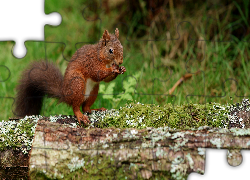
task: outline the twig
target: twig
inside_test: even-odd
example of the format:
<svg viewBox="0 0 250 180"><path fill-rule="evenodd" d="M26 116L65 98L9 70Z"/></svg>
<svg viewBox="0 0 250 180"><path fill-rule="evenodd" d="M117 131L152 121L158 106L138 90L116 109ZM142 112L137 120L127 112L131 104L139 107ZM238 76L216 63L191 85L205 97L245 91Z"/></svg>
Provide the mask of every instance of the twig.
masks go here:
<svg viewBox="0 0 250 180"><path fill-rule="evenodd" d="M82 167L85 172L88 173L88 170L86 168Z"/></svg>
<svg viewBox="0 0 250 180"><path fill-rule="evenodd" d="M169 91L169 95L171 95L174 91L182 82L187 80L191 78L194 74L189 73L188 73L184 75L174 84L174 85ZM200 70L198 70L195 74L196 75L200 73Z"/></svg>

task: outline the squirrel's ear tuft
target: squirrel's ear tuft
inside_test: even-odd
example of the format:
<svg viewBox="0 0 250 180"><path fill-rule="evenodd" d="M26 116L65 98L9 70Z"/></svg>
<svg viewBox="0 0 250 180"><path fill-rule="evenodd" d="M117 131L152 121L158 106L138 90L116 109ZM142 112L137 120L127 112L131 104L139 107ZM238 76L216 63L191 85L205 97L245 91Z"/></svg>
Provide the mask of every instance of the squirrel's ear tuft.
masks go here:
<svg viewBox="0 0 250 180"><path fill-rule="evenodd" d="M106 47L106 42L110 40L110 36L107 30L105 30L103 34L103 40L105 44L104 44Z"/></svg>
<svg viewBox="0 0 250 180"><path fill-rule="evenodd" d="M105 30L103 34L103 40L110 40L110 36L107 30Z"/></svg>
<svg viewBox="0 0 250 180"><path fill-rule="evenodd" d="M115 31L115 35L119 40L119 31L117 27Z"/></svg>

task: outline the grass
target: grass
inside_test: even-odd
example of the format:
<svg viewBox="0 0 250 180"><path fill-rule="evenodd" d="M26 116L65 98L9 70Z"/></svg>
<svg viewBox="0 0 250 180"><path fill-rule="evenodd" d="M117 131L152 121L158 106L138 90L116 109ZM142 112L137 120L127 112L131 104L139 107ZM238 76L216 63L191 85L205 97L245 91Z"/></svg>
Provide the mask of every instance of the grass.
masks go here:
<svg viewBox="0 0 250 180"><path fill-rule="evenodd" d="M248 97L250 93L248 84L250 64L248 63L249 55L248 34L240 38L232 35L238 23L247 26L249 31L248 12L248 5L242 6L236 2L216 8L203 4L188 6L174 3L174 18L168 15L167 11L163 11L154 17L150 27L145 26L141 21L146 12L142 15L137 12L128 22L128 26L116 21L119 14L124 11L126 4L119 8L111 8L110 13L106 13L102 8L98 9L85 8L88 4L82 1L72 1L68 0L62 1L45 1L45 13L50 13L56 11L60 13L63 19L61 25L56 27L45 26L45 42L26 42L27 54L23 59L16 59L11 53L14 42L0 42L0 82L0 108L0 119L6 120L10 117L13 117L12 108L16 92L15 88L22 70L32 61L46 59L57 64L64 74L67 65L67 61L81 45L97 42L101 37L102 33L105 29L114 34L114 25L120 29L120 40L124 48L124 65L128 71L123 75L119 75L114 81L115 85L112 93L119 94L124 94L124 82L129 82L129 79L139 73L136 79L135 92L129 92L133 99L144 104L153 104L163 106L169 102L173 105L202 104L209 102L214 102L222 104L241 102L242 96ZM57 99L45 99L41 114L47 116L57 114L73 115L72 108L64 104L57 105ZM167 91L186 73L194 73L198 70L202 70L200 74L194 76L176 89L171 97ZM109 109L114 108L114 104L104 95L100 94L92 108L104 107ZM115 107L124 107L127 101L123 99ZM239 14L232 15L234 10ZM96 14L103 18L98 19ZM120 98L116 94L114 98ZM105 87L109 85L102 83Z"/></svg>

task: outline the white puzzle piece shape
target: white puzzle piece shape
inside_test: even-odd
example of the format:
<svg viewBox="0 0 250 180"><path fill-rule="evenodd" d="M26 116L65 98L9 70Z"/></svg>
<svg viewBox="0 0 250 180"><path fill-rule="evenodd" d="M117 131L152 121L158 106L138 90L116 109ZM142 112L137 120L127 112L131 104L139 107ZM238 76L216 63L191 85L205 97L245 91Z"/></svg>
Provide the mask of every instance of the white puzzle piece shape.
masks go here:
<svg viewBox="0 0 250 180"><path fill-rule="evenodd" d="M206 149L205 170L204 176L196 173L192 173L188 176L188 180L220 180L224 179L229 180L242 179L249 179L249 175L250 155L250 151L248 150L242 150L241 153L243 158L242 163L238 166L234 167L229 165L227 159L227 149Z"/></svg>
<svg viewBox="0 0 250 180"><path fill-rule="evenodd" d="M24 42L28 40L39 41L44 41L44 26L47 24L55 26L59 25L61 22L61 15L58 13L52 13L47 16L44 12L44 0L9 0L7 1L0 1L0 22L1 26L0 31L0 41L15 41L15 45L12 50L15 57L19 58L23 58L26 54L26 48Z"/></svg>

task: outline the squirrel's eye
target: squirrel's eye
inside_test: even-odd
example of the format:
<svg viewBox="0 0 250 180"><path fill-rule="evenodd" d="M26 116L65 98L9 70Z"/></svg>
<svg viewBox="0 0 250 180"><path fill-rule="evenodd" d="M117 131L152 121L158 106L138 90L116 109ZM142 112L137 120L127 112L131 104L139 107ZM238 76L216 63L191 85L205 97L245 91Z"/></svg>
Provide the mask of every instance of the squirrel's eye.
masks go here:
<svg viewBox="0 0 250 180"><path fill-rule="evenodd" d="M109 49L109 53L112 54L113 54L113 49Z"/></svg>

